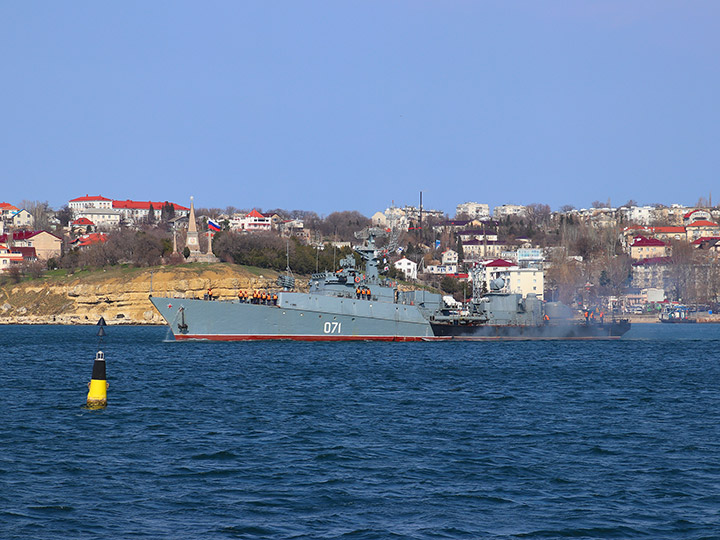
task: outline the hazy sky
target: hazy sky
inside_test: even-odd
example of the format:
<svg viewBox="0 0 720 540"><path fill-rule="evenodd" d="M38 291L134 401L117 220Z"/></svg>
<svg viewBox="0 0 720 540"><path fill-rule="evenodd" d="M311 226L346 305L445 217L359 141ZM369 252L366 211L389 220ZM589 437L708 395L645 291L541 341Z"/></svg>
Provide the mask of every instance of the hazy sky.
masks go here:
<svg viewBox="0 0 720 540"><path fill-rule="evenodd" d="M455 204L470 200L491 205L545 203L556 209L565 204L588 208L593 201L692 204L713 192L718 203L720 152L720 2L647 0L589 1L372 0L354 1L146 1L8 1L0 3L0 39L3 109L0 139L0 201L47 200L55 208L88 193L117 199L166 200L205 207L308 209L325 215L335 210L357 210L369 215L390 205L416 204L422 189L425 206L454 213Z"/></svg>

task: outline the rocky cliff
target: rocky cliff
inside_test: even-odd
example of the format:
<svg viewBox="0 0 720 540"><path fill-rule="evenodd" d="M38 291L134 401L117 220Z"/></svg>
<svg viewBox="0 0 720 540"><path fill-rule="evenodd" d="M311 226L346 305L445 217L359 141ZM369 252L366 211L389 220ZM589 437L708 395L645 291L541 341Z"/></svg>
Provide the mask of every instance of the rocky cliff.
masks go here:
<svg viewBox="0 0 720 540"><path fill-rule="evenodd" d="M274 288L278 273L270 270L246 268L235 265L218 263L157 267L150 269L126 268L115 268L91 272L82 271L70 276L35 279L15 284L6 284L0 287L0 324L94 324L102 315L109 324L164 324L148 299L149 294L176 297L202 297L211 288L213 295L224 299L235 298L240 290L250 291L267 287Z"/></svg>

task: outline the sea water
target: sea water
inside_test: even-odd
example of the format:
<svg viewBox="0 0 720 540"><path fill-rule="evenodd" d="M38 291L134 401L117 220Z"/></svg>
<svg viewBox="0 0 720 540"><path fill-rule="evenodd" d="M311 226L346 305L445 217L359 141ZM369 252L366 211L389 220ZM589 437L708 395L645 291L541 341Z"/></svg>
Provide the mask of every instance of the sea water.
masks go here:
<svg viewBox="0 0 720 540"><path fill-rule="evenodd" d="M178 343L165 341L165 327L108 327L104 342L109 386L106 410L83 409L98 341L96 326L0 326L0 539L112 538L332 538L355 539L416 538L594 538L695 539L720 537L720 325L636 325L623 339L615 341L551 341L455 343Z"/></svg>

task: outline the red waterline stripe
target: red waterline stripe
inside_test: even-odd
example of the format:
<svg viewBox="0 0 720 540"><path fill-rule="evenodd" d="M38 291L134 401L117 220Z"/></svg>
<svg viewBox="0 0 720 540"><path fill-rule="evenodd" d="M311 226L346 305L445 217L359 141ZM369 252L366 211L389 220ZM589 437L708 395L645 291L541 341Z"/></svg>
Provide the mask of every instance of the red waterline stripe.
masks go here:
<svg viewBox="0 0 720 540"><path fill-rule="evenodd" d="M176 340L196 340L219 341L243 341L276 340L311 341L375 341L398 342L424 341L438 339L431 336L426 337L416 336L411 337L401 336L324 336L302 335L199 335L179 334L174 336Z"/></svg>

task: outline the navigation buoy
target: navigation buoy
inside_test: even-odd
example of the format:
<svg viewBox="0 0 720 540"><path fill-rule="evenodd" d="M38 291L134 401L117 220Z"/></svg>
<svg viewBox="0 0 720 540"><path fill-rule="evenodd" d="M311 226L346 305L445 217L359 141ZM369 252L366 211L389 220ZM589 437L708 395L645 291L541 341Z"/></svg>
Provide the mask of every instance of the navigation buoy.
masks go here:
<svg viewBox="0 0 720 540"><path fill-rule="evenodd" d="M107 406L107 394L106 365L103 351L98 351L94 361L91 381L88 383L87 408L103 408Z"/></svg>
<svg viewBox="0 0 720 540"><path fill-rule="evenodd" d="M88 384L87 407L93 409L105 408L107 405L107 391L108 385L106 375L106 366L105 357L103 351L98 350L94 361L91 380ZM106 322L102 316L97 324L100 327L98 333L99 341L98 348L102 342L102 338L106 335L104 329Z"/></svg>

